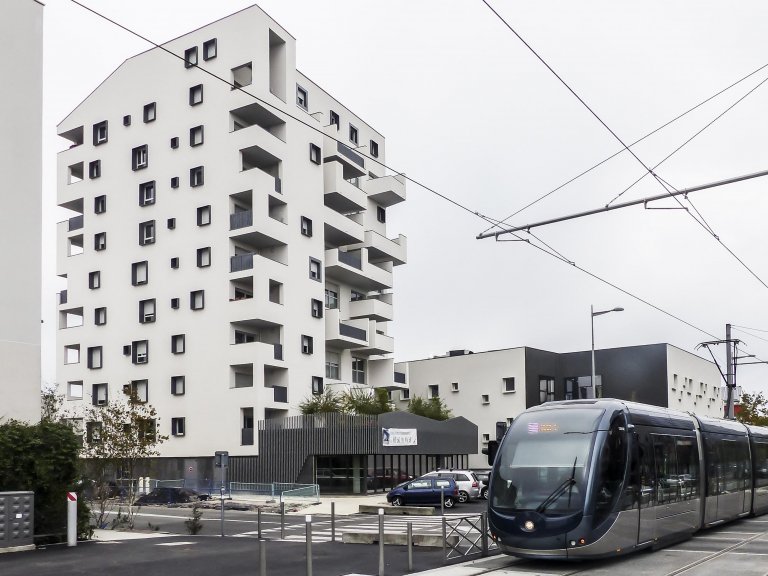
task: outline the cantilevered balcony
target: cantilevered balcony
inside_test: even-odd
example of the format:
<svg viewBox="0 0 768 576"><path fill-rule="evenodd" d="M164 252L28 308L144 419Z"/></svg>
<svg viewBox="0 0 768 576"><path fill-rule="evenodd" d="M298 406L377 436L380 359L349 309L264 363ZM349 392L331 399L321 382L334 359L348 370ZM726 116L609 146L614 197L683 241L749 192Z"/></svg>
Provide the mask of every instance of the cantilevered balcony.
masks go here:
<svg viewBox="0 0 768 576"><path fill-rule="evenodd" d="M405 200L406 199L405 186L405 178L398 175L388 175L383 177L367 179L362 182L362 187L370 199L385 207L391 206Z"/></svg>
<svg viewBox="0 0 768 576"><path fill-rule="evenodd" d="M362 348L368 346L368 336L367 334L368 320L348 320L340 321L339 309L327 309L325 315L326 337L326 345L338 349L349 349Z"/></svg>
<svg viewBox="0 0 768 576"><path fill-rule="evenodd" d="M366 162L365 158L360 154L348 146L328 136L324 136L323 157L324 162L340 162L344 167L344 174L345 178L350 178L361 177L367 175Z"/></svg>
<svg viewBox="0 0 768 576"><path fill-rule="evenodd" d="M339 162L326 162L323 167L324 175L324 201L325 205L334 210L343 214L348 214L365 210L367 206L367 197L364 191L351 183L345 179L344 166Z"/></svg>
<svg viewBox="0 0 768 576"><path fill-rule="evenodd" d="M365 238L365 234L362 224L362 214L357 214L346 216L334 210L326 209L324 216L324 239L326 248L331 248L356 244L362 244Z"/></svg>
<svg viewBox="0 0 768 576"><path fill-rule="evenodd" d="M397 266L405 263L407 259L407 237L400 235L394 239L390 239L373 230L369 230L365 232L365 238L362 244L353 246L350 248L359 248L364 247L368 249L368 255L370 263L392 262L393 265Z"/></svg>
<svg viewBox="0 0 768 576"><path fill-rule="evenodd" d="M349 302L349 316L353 319L362 319L362 318L379 321L392 321L394 317L392 304L375 298L370 298L366 299Z"/></svg>
<svg viewBox="0 0 768 576"><path fill-rule="evenodd" d="M394 352L394 340L392 337L375 330L375 323L371 321L371 326L368 332L368 346L356 350L355 354L372 355L379 355L390 354Z"/></svg>
<svg viewBox="0 0 768 576"><path fill-rule="evenodd" d="M393 287L392 273L368 261L367 247L352 251L344 251L337 249L325 250L325 270L327 279L336 279L360 289L368 291L385 289Z"/></svg>

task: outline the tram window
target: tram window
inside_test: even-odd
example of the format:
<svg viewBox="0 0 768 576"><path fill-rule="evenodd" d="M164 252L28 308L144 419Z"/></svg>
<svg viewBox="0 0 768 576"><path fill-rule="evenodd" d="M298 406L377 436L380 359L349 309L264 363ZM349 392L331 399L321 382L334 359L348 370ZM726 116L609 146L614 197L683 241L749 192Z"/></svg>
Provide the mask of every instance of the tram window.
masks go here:
<svg viewBox="0 0 768 576"><path fill-rule="evenodd" d="M601 523L613 510L622 490L627 458L626 425L623 417L615 417L612 421L600 453L598 466L599 476L596 482L597 489L595 515L595 525Z"/></svg>
<svg viewBox="0 0 768 576"><path fill-rule="evenodd" d="M699 497L699 469L698 448L694 438L676 438L676 448L678 463L678 470L680 485L680 496L682 500L695 498Z"/></svg>
<svg viewBox="0 0 768 576"><path fill-rule="evenodd" d="M719 448L720 442L711 437L706 439L707 461L708 465L707 470L707 496L716 496L722 492L721 486L722 482L721 476L721 472L723 465Z"/></svg>
<svg viewBox="0 0 768 576"><path fill-rule="evenodd" d="M654 448L657 483L657 496L659 504L669 504L678 501L681 495L680 479L677 468L677 456L675 448L675 438L668 436L656 436L654 439Z"/></svg>
<svg viewBox="0 0 768 576"><path fill-rule="evenodd" d="M764 442L755 442L754 447L754 451L755 487L763 487L768 486L768 443Z"/></svg>

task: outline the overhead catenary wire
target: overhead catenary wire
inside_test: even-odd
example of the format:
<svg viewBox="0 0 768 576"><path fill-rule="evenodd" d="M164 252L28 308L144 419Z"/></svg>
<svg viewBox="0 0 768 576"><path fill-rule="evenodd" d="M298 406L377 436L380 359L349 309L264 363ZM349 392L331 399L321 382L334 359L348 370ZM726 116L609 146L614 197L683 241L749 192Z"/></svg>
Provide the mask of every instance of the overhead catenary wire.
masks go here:
<svg viewBox="0 0 768 576"><path fill-rule="evenodd" d="M550 247L551 252L544 248L516 234L512 234L519 239L545 254L571 266L583 273L600 282L615 289L633 299L648 306L665 315L693 329L716 339L713 334L669 312L641 297L636 295L621 287L578 265ZM399 175L418 186L460 209L495 226L500 221L487 217L411 177L407 176L376 159L361 153L365 157L376 164ZM340 141L302 119L292 115L238 86L204 68L194 65L197 69L226 84L232 88L237 89L254 99L336 142ZM149 39L137 32L76 0L69 0L73 3L161 50L182 61L187 62L184 57ZM544 245L549 246L542 241Z"/></svg>

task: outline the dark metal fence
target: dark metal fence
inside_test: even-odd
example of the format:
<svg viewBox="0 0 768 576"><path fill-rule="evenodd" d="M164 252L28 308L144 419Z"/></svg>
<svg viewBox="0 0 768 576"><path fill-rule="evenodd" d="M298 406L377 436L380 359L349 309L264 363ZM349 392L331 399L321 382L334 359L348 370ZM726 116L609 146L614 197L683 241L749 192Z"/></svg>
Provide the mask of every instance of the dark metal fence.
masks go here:
<svg viewBox="0 0 768 576"><path fill-rule="evenodd" d="M360 251L349 252L339 251L338 254L338 261L353 267L360 270L362 269L362 261Z"/></svg>
<svg viewBox="0 0 768 576"><path fill-rule="evenodd" d="M240 255L232 256L230 260L230 266L231 272L236 272L253 268L253 254L244 254Z"/></svg>
<svg viewBox="0 0 768 576"><path fill-rule="evenodd" d="M252 226L253 222L253 213L251 209L247 211L243 211L237 212L230 214L230 230L234 230L240 228Z"/></svg>
<svg viewBox="0 0 768 576"><path fill-rule="evenodd" d="M352 338L363 341L367 341L367 334L366 330L355 327L343 323L339 323L339 331L340 335L346 336Z"/></svg>
<svg viewBox="0 0 768 576"><path fill-rule="evenodd" d="M353 162L364 168L365 165L364 158L360 155L356 153L350 148L338 141L338 152Z"/></svg>

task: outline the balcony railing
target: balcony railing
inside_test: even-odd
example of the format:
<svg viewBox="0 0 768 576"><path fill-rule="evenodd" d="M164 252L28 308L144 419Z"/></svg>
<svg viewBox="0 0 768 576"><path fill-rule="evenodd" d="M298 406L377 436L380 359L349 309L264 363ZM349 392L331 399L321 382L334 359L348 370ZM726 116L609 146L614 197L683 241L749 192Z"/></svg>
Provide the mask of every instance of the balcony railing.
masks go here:
<svg viewBox="0 0 768 576"><path fill-rule="evenodd" d="M367 341L367 335L366 330L355 327L343 323L339 323L339 331L340 335L345 336L359 340L363 341Z"/></svg>
<svg viewBox="0 0 768 576"><path fill-rule="evenodd" d="M230 272L236 272L253 268L253 254L243 254L230 257Z"/></svg>
<svg viewBox="0 0 768 576"><path fill-rule="evenodd" d="M362 262L361 255L359 251L353 252L348 252L338 251L338 261L353 267L359 270L362 270Z"/></svg>
<svg viewBox="0 0 768 576"><path fill-rule="evenodd" d="M241 445L254 445L254 428L241 428Z"/></svg>
<svg viewBox="0 0 768 576"><path fill-rule="evenodd" d="M286 403L288 402L287 395L287 387L277 386L273 387L274 396L273 398L275 402Z"/></svg>
<svg viewBox="0 0 768 576"><path fill-rule="evenodd" d="M274 347L274 359L279 360L283 360L283 345L275 342Z"/></svg>
<svg viewBox="0 0 768 576"><path fill-rule="evenodd" d="M69 232L83 228L83 215L79 215L68 219L68 230Z"/></svg>
<svg viewBox="0 0 768 576"><path fill-rule="evenodd" d="M353 151L352 149L340 142L338 142L338 152L353 162L364 168L365 165L363 157Z"/></svg>
<svg viewBox="0 0 768 576"><path fill-rule="evenodd" d="M280 178L279 177L275 177L275 191L279 193L282 193L282 183Z"/></svg>
<svg viewBox="0 0 768 576"><path fill-rule="evenodd" d="M67 302L68 295L67 294L67 290L65 289L60 292L59 297L59 304L66 304Z"/></svg>
<svg viewBox="0 0 768 576"><path fill-rule="evenodd" d="M243 211L237 212L230 214L230 230L233 230L251 226L253 225L253 213L252 209L247 211Z"/></svg>
<svg viewBox="0 0 768 576"><path fill-rule="evenodd" d="M405 373L399 372L394 372L394 382L396 383L405 384L406 382L406 377Z"/></svg>

